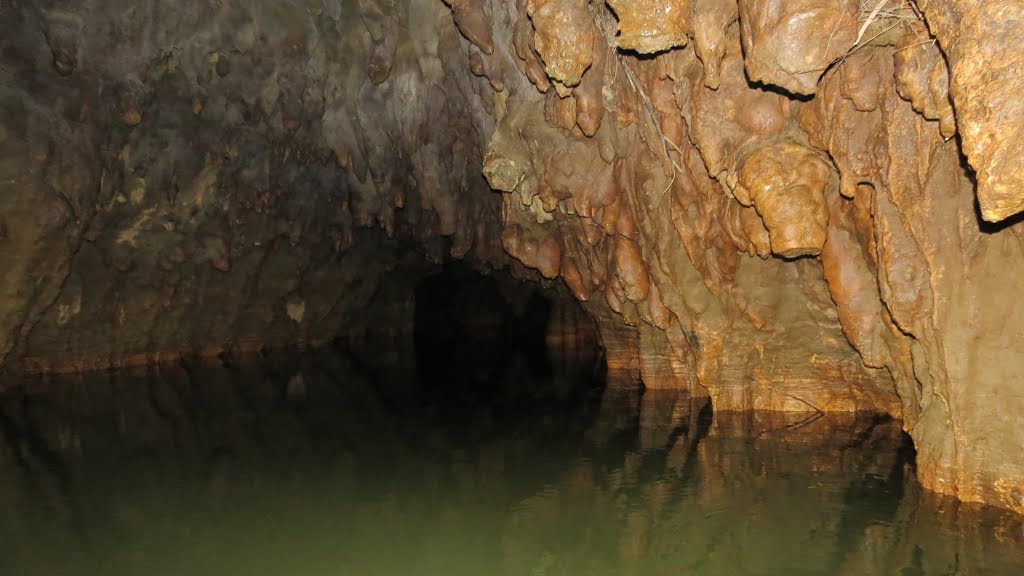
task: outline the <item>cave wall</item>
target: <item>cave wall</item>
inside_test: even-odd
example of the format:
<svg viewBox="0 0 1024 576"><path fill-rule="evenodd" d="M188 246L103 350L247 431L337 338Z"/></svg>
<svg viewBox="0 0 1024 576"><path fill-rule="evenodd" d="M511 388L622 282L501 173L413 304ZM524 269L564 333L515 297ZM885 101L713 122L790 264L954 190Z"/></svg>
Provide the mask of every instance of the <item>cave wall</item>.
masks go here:
<svg viewBox="0 0 1024 576"><path fill-rule="evenodd" d="M503 244L508 252L546 277L561 277L598 320L607 347L610 373L642 377L646 386L705 390L718 410L850 411L881 410L900 417L916 442L921 480L932 490L1024 511L1024 462L1017 454L1024 443L1024 386L1018 373L1024 368L1023 307L1013 292L1022 258L1021 171L1020 61L1024 50L1024 23L1020 3L956 1L819 2L664 0L588 2L583 0L451 1L453 17L466 37L467 63L495 86L496 126L482 165L491 187L504 192Z"/></svg>
<svg viewBox="0 0 1024 576"><path fill-rule="evenodd" d="M458 256L485 268L505 258L497 234L501 198L490 193L478 166L493 122L477 96L458 33L445 6L439 2L226 2L154 0L102 2L0 2L0 305L0 358L29 370L64 370L139 363L161 357L328 340L371 300L386 272L415 268L407 260L437 262Z"/></svg>
<svg viewBox="0 0 1024 576"><path fill-rule="evenodd" d="M1024 421L1022 306L1014 295L1021 255L1023 124L1020 98L1024 10L1016 1L697 0L302 0L243 3L18 0L0 3L0 351L7 364L30 370L108 366L170 353L329 339L371 298L381 274L415 253L434 261L463 256L482 266L511 266L519 276L563 280L601 327L611 379L708 394L718 410L883 411L901 418L917 445L921 480L933 490L1024 511Z"/></svg>

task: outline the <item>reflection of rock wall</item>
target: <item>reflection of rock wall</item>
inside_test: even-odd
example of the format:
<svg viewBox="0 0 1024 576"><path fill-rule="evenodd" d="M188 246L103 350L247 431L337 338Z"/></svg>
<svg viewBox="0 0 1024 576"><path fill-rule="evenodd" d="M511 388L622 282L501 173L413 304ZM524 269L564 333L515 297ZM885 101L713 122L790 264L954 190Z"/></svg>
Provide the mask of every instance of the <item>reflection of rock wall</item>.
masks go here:
<svg viewBox="0 0 1024 576"><path fill-rule="evenodd" d="M3 379L0 413L0 536L14 548L3 558L4 573L97 575L149 573L156 564L167 574L216 573L322 573L326 566L364 574L448 573L457 553L460 565L479 567L470 573L484 574L497 558L497 529L507 506L542 487L582 443L579 438L590 419L585 403L545 404L545 410L531 412L501 407L464 414L466 423L443 413L417 385L411 350L395 351L404 341L367 343L364 350L324 350L302 356L274 351L261 358L224 367L220 362L191 362L153 368L48 377L46 386L35 390L36 377ZM590 381L570 378L576 395L587 391ZM408 548L396 555L395 541Z"/></svg>
<svg viewBox="0 0 1024 576"><path fill-rule="evenodd" d="M939 0L884 3L871 15L876 3L754 0L715 2L680 0L593 3L479 2L490 19L494 49L484 54L466 42L467 59L495 85L494 129L482 168L492 187L505 192L503 245L513 256L549 277L559 276L599 320L614 374L643 377L648 387L704 387L718 409L881 410L901 418L917 443L923 480L932 489L1024 511L1024 460L1004 453L1024 440L1016 414L1023 411L1024 309L1013 289L1024 252L1020 226L984 224L1020 210L1020 171L1019 55L1024 53L1024 30L997 22L1017 22L1018 4ZM574 31L556 39L541 5L557 12Z"/></svg>
<svg viewBox="0 0 1024 576"><path fill-rule="evenodd" d="M923 494L908 473L899 423L877 415L833 414L821 417L782 413L708 413L707 400L671 390L605 395L598 414L579 404L533 412L505 408L468 414L464 423L431 412L401 384L411 382L376 345L366 354L271 355L258 362L231 366L197 363L148 371L56 377L44 390L6 392L0 399L0 534L10 546L3 563L14 574L137 574L156 564L174 575L199 571L316 574L338 566L359 574L454 573L674 574L819 573L839 575L949 573L1010 573L1024 561L1022 518L1011 514L981 514L957 502Z"/></svg>
<svg viewBox="0 0 1024 576"><path fill-rule="evenodd" d="M838 413L815 419L781 413L716 413L709 431L693 424L700 404L659 391L639 406L639 442L624 454L575 462L554 483L516 506L503 534L502 548L510 571L526 559L535 570L556 567L570 573L615 574L732 574L801 572L831 574L895 574L969 571L1011 572L1022 561L1020 517L1007 512L981 514L953 500L923 494L899 452L903 441L898 421ZM993 529L1002 535L997 544L991 534Z"/></svg>

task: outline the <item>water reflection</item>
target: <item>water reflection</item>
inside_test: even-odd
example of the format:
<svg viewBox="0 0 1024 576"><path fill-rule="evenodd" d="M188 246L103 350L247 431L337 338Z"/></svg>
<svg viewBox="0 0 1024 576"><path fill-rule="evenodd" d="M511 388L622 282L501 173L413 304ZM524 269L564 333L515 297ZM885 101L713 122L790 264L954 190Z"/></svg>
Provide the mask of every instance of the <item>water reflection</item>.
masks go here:
<svg viewBox="0 0 1024 576"><path fill-rule="evenodd" d="M283 355L227 368L199 363L152 372L120 373L21 387L0 397L0 537L5 543L0 573L24 575L100 575L573 574L1020 574L1024 564L1021 519L995 511L974 509L922 493L913 480L908 447L897 423L863 414L803 420L776 414L711 414L704 400L663 393L594 395L583 371L556 366L546 377L561 382L536 402L492 403L455 419L443 399L421 397L410 372L348 353L323 353L298 357Z"/></svg>

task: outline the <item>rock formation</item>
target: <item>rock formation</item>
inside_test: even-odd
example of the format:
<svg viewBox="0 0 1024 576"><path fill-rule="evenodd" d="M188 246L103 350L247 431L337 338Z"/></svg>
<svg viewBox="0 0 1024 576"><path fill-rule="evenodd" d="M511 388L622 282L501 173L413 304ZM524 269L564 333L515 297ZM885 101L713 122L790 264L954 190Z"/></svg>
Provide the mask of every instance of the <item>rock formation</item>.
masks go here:
<svg viewBox="0 0 1024 576"><path fill-rule="evenodd" d="M318 2L283 6L271 1L229 7L213 2L0 3L0 269L0 354L33 370L105 367L194 352L329 340L376 291L383 274L409 258L410 246L431 262L461 256L481 263L500 258L500 198L490 193L480 171L480 151L492 120L475 92L484 90L466 63L462 41L445 6L427 2ZM467 26L483 21L469 13Z"/></svg>
<svg viewBox="0 0 1024 576"><path fill-rule="evenodd" d="M300 0L232 6L206 0L87 3L41 0L0 5L0 357L21 368L112 365L133 358L234 345L316 341L337 333L373 290L379 274L417 252L435 261L462 256L487 267L511 266L520 277L561 278L600 326L612 377L640 376L648 387L684 388L709 395L716 410L883 411L899 418L916 443L920 478L929 489L1024 512L1023 426L1024 307L1014 293L1024 242L1015 214L1024 207L1024 123L1020 98L1024 19L1020 2L961 0L778 1L774 0L592 0Z"/></svg>

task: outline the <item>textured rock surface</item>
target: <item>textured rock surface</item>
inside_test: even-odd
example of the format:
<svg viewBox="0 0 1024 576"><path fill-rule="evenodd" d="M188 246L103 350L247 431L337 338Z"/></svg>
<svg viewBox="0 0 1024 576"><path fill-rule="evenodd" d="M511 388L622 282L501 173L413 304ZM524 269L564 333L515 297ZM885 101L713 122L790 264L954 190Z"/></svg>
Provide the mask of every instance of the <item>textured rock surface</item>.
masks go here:
<svg viewBox="0 0 1024 576"><path fill-rule="evenodd" d="M609 0L608 4L615 12L619 20L618 27L617 46L622 49L633 50L639 53L656 53L687 44L690 13L690 0Z"/></svg>
<svg viewBox="0 0 1024 576"><path fill-rule="evenodd" d="M319 2L235 4L149 1L105 3L92 9L78 3L0 3L0 269L0 358L8 355L31 369L90 367L144 361L146 357L331 339L376 291L381 274L410 258L409 247L434 262L462 255L481 263L500 261L500 198L489 192L479 170L482 144L492 122L484 107L493 105L492 88L466 66L462 40L445 5L432 2ZM486 49L492 42L481 4L456 3L460 29Z"/></svg>
<svg viewBox="0 0 1024 576"><path fill-rule="evenodd" d="M1024 459L1007 451L1024 443L1024 306L1015 293L1024 254L1024 232L1015 219L992 226L1023 208L1020 89L1024 34L1019 3L957 0L842 2L752 0L588 3L581 0L386 0L257 3L245 8L198 0L183 6L154 1L85 7L68 3L0 4L0 264L0 355L41 367L58 356L109 365L130 356L251 341L269 343L330 337L373 290L375 270L401 262L410 249L436 261L452 256L503 266L501 247L540 277L561 278L599 323L613 379L710 395L716 409L760 409L799 412L876 410L899 417L916 442L921 480L933 490L1024 512Z"/></svg>
<svg viewBox="0 0 1024 576"><path fill-rule="evenodd" d="M740 2L692 2L680 20L643 18L673 3L609 3L617 19L592 11L593 26L604 34L589 60L601 63L601 77L589 69L572 94L540 95L547 84L531 73L531 54L518 49L509 55L533 86L505 78L506 114L498 117L484 169L493 187L506 192L504 242L509 253L550 276L555 270L598 321L608 352L610 373L627 383L638 376L650 387L674 387L709 393L716 408L809 411L883 410L900 418L917 443L922 481L934 490L1023 511L1024 460L1005 456L1005 446L1021 444L1022 387L1017 372L1024 364L1019 324L1024 308L1009 294L1022 252L1020 226L983 224L974 207L976 190L984 213L1001 185L1017 177L1019 170L982 172L983 163L1015 158L1015 107L1012 69L1016 56L1002 54L1023 32L1012 24L998 28L1006 42L990 47L979 32L994 24L969 25L957 15L975 14L973 3ZM579 104L601 89L603 113L582 124ZM982 89L968 70L1007 79ZM991 135L977 154L965 129ZM644 29L666 44L643 49ZM944 59L954 42L971 57ZM960 102L985 102L960 118ZM531 23L520 11L512 28L522 30ZM963 155L978 171L977 190ZM669 27L687 26L685 38ZM657 54L638 59L631 50ZM985 123L1003 117L999 128Z"/></svg>
<svg viewBox="0 0 1024 576"><path fill-rule="evenodd" d="M824 193L830 178L829 168L814 150L794 142L783 141L754 151L743 162L739 176L739 185L736 190L736 197L742 204L755 207L768 232L772 252L787 258L818 254L825 243L828 226L828 214Z"/></svg>
<svg viewBox="0 0 1024 576"><path fill-rule="evenodd" d="M796 94L812 94L816 92L818 80L831 63L845 54L857 39L857 24L858 0L739 0L739 11L747 74L751 80L780 87Z"/></svg>
<svg viewBox="0 0 1024 576"><path fill-rule="evenodd" d="M977 172L978 198L984 220L997 222L1024 209L1024 124L1017 120L1024 114L1024 102L1018 96L1024 87L1024 4L1013 0L982 2L967 0L921 0L921 7L926 11L929 25L949 59L950 73L950 95L956 108L963 153Z"/></svg>

